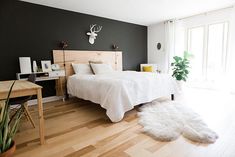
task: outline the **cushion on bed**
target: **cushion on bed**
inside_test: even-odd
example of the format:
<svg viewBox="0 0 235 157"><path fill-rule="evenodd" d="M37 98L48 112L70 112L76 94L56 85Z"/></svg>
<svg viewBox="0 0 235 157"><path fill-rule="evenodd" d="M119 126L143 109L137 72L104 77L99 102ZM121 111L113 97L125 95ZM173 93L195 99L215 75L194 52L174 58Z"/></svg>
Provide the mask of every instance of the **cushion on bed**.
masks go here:
<svg viewBox="0 0 235 157"><path fill-rule="evenodd" d="M143 71L146 72L153 72L153 67L151 66L143 66Z"/></svg>
<svg viewBox="0 0 235 157"><path fill-rule="evenodd" d="M103 64L103 61L89 61L89 63L92 73L95 74L95 73L92 68L91 65L92 64Z"/></svg>
<svg viewBox="0 0 235 157"><path fill-rule="evenodd" d="M104 74L109 73L114 71L111 66L112 65L106 64L95 64L91 63L90 65L91 65L92 70L94 73L95 74Z"/></svg>
<svg viewBox="0 0 235 157"><path fill-rule="evenodd" d="M93 74L91 68L89 64L78 64L72 63L73 71L74 69L75 74Z"/></svg>

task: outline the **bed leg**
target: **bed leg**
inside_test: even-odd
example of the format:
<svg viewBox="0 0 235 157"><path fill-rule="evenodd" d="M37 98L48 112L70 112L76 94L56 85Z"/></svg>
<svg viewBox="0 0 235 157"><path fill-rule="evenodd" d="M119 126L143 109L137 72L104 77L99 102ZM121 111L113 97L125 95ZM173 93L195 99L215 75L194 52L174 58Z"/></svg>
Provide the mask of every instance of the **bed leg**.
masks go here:
<svg viewBox="0 0 235 157"><path fill-rule="evenodd" d="M174 94L171 94L171 100L174 101Z"/></svg>

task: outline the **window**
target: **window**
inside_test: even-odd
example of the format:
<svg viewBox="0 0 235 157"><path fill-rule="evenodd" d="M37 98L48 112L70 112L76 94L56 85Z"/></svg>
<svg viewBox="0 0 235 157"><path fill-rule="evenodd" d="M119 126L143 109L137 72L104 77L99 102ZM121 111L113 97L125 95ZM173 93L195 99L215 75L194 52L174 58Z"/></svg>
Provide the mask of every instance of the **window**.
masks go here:
<svg viewBox="0 0 235 157"><path fill-rule="evenodd" d="M193 54L193 58L191 62L191 68L192 66L190 78L191 77L193 81L204 81L213 82L219 80L225 71L226 69L227 54L228 30L229 25L228 22L221 22L223 23L219 23L206 25L190 28L188 29L187 42L188 51Z"/></svg>
<svg viewBox="0 0 235 157"><path fill-rule="evenodd" d="M208 48L207 67L207 80L211 81L215 81L215 79L219 77L225 72L226 66L227 47L227 43L228 27L228 23L217 23L219 24L215 24L209 25L208 30Z"/></svg>
<svg viewBox="0 0 235 157"><path fill-rule="evenodd" d="M204 44L204 27L202 26L200 27L190 28L188 32L188 51L193 54L194 57L193 57L191 61L191 65L192 69L191 68L191 73L190 77L191 77L197 80L201 78L202 78L203 74L203 62Z"/></svg>

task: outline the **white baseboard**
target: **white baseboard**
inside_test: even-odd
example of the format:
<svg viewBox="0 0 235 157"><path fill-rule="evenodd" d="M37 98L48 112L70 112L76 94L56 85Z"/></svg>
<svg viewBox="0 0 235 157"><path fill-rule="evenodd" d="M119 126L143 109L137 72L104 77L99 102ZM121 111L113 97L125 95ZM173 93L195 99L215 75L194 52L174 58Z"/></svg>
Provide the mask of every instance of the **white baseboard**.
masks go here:
<svg viewBox="0 0 235 157"><path fill-rule="evenodd" d="M46 97L42 99L43 103L51 102L59 100L61 100L65 97L61 96L49 96L51 97ZM37 99L33 99L29 101L28 100L28 105L36 105L37 103Z"/></svg>

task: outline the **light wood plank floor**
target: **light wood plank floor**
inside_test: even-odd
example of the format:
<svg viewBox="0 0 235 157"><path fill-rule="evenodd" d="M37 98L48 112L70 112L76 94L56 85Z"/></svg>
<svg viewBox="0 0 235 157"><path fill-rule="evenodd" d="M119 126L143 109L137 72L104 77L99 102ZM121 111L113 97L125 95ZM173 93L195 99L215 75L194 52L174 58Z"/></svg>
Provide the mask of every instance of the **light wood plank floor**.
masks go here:
<svg viewBox="0 0 235 157"><path fill-rule="evenodd" d="M17 150L14 156L19 157L77 157L82 156L87 157L91 156L110 157L126 157L130 156L135 157L235 157L235 103L234 96L227 93L211 91L207 90L189 89L184 93L177 97L178 101L190 106L201 115L204 120L219 134L219 138L217 142L209 145L193 143L181 137L175 141L171 142L159 142L141 132L142 126L138 125L137 108L127 113L122 121L118 123L111 123L105 115L105 110L98 105L75 98L65 102L60 101L44 104L44 108L46 135L47 145L39 146L38 130L37 132L38 126L36 118L37 114L37 109L35 105L29 108L36 122L37 128L33 129L28 121L24 120L23 121L19 131L16 136L15 140L17 144Z"/></svg>

